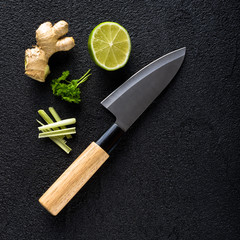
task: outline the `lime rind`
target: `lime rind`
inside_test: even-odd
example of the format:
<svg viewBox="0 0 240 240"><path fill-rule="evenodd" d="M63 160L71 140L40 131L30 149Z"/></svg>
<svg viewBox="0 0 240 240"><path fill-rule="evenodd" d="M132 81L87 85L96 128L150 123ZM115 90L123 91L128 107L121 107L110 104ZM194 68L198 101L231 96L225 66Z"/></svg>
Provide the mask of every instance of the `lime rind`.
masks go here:
<svg viewBox="0 0 240 240"><path fill-rule="evenodd" d="M129 35L126 29L119 24L115 22L103 22L98 25L94 28L89 36L88 43L88 48L91 56L95 64L104 69L110 71L116 70L125 66L129 58L131 50L131 43ZM108 53L103 53L106 55L106 59L101 58L101 52L107 51L107 48L110 49ZM110 45L109 38L112 42L114 49L109 46ZM116 59L115 53L118 52L118 56Z"/></svg>

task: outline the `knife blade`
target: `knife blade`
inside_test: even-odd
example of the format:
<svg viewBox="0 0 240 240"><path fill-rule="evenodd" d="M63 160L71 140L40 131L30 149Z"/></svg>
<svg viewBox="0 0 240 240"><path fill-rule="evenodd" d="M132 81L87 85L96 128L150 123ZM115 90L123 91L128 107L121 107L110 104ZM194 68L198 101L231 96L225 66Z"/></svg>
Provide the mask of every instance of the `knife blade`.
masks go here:
<svg viewBox="0 0 240 240"><path fill-rule="evenodd" d="M186 48L182 48L165 55L156 60L145 67L135 74L124 83L101 102L102 105L115 115L116 119L116 124L125 131L127 130L152 102L165 88L170 82L174 76L177 72L181 65L185 56Z"/></svg>
<svg viewBox="0 0 240 240"><path fill-rule="evenodd" d="M153 101L166 87L171 81L178 71L182 64L186 53L186 48L184 47L169 53L159 58L140 70L102 101L101 104L107 109L116 117L116 121L96 142L92 142L85 150L65 171L42 196L39 200L40 204L53 215L57 215L75 195L85 184L109 157L109 154L119 141L121 137L146 109Z"/></svg>

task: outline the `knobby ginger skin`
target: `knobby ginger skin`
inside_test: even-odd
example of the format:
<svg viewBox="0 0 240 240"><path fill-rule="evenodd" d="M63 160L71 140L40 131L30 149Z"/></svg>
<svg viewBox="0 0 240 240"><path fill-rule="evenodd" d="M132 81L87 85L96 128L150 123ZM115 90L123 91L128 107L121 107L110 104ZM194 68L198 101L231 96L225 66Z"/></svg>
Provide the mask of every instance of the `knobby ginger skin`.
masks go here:
<svg viewBox="0 0 240 240"><path fill-rule="evenodd" d="M32 78L41 82L45 82L45 80L50 71L48 63L49 58L56 52L61 51L67 51L73 48L75 44L73 37L68 37L60 38L68 32L68 23L62 20L58 22L53 26L52 26L51 22L46 22L40 25L36 32L36 37L37 45L33 48L25 50L25 74Z"/></svg>

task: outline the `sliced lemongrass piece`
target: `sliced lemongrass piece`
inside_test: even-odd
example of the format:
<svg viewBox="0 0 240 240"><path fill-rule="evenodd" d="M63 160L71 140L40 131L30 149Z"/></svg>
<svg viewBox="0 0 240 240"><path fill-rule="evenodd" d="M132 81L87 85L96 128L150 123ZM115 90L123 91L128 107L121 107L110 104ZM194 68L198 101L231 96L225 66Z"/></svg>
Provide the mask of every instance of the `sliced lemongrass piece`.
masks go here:
<svg viewBox="0 0 240 240"><path fill-rule="evenodd" d="M58 137L48 137L54 142L63 150L68 154L69 154L72 149L67 145L66 144L63 139L62 139Z"/></svg>
<svg viewBox="0 0 240 240"><path fill-rule="evenodd" d="M67 145L66 146L66 142L63 138L59 137L48 137L63 150L68 154L69 154L72 149ZM36 120L40 125L45 125L38 120ZM42 130L42 132L49 132L52 130Z"/></svg>
<svg viewBox="0 0 240 240"><path fill-rule="evenodd" d="M53 131L45 132L39 134L39 138L54 137L65 136L67 134L75 134L76 132L76 127L71 127L73 128L70 128L58 130Z"/></svg>
<svg viewBox="0 0 240 240"><path fill-rule="evenodd" d="M49 111L52 115L56 121L61 121L62 120L56 111L53 107L49 107Z"/></svg>
<svg viewBox="0 0 240 240"><path fill-rule="evenodd" d="M38 110L39 115L49 124L51 123L55 123L54 122L44 110L40 109L41 110Z"/></svg>
<svg viewBox="0 0 240 240"><path fill-rule="evenodd" d="M55 137L56 139L59 138L60 141L64 144L68 143L67 142L64 138L65 137ZM41 132L50 132L53 130L49 130L48 129L44 130L41 130ZM44 124L38 120L36 119L37 122L42 126L44 126Z"/></svg>
<svg viewBox="0 0 240 240"><path fill-rule="evenodd" d="M58 130L47 132L45 132L39 133L38 138L56 137L66 136L66 134L76 134L76 130L74 129L72 129L64 131L62 131L66 129L60 129L62 130Z"/></svg>
<svg viewBox="0 0 240 240"><path fill-rule="evenodd" d="M35 120L42 126L44 126L44 124L40 121L37 119Z"/></svg>
<svg viewBox="0 0 240 240"><path fill-rule="evenodd" d="M40 109L41 110L38 110L39 115L44 119L47 124L49 124L54 123L54 122L44 110ZM60 128L57 127L55 128L53 128L53 130L57 130ZM62 136L59 138L63 138L62 139L66 136ZM66 140L62 140L64 141L65 144L66 142Z"/></svg>
<svg viewBox="0 0 240 240"><path fill-rule="evenodd" d="M54 123L54 122L44 110L40 109L39 111L38 109L38 114L44 119L47 124L51 124ZM60 128L55 128L52 130L57 130Z"/></svg>
<svg viewBox="0 0 240 240"><path fill-rule="evenodd" d="M42 130L40 131L44 133L48 132L52 132L54 130L47 129L46 130ZM64 139L64 135L63 137L61 136L58 137L62 140L60 141L63 141L64 143L68 142ZM44 124L38 120L36 119L37 122L42 126L44 126ZM56 130L55 129L55 131L56 131Z"/></svg>
<svg viewBox="0 0 240 240"><path fill-rule="evenodd" d="M76 123L76 119L74 118L71 118L63 120L57 122L46 125L45 125L37 128L40 130L44 130L53 128L58 127L69 125Z"/></svg>
<svg viewBox="0 0 240 240"><path fill-rule="evenodd" d="M59 121L61 121L61 119L57 112L56 111L53 107L49 107L49 111L52 115L54 119L58 122ZM73 137L69 134L65 136L68 138L66 139L70 139ZM62 126L61 129L66 129L66 127L64 126Z"/></svg>

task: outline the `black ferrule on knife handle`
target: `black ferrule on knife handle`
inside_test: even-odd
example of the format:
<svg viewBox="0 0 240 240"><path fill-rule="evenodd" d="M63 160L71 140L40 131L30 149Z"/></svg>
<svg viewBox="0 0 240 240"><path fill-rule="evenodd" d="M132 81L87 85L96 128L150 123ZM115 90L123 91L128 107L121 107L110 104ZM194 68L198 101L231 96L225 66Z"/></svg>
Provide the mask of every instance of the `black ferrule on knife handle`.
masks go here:
<svg viewBox="0 0 240 240"><path fill-rule="evenodd" d="M96 143L97 144L104 150L108 153L110 153L117 144L119 141L121 137L124 133L124 132L118 125L114 123L98 140Z"/></svg>

